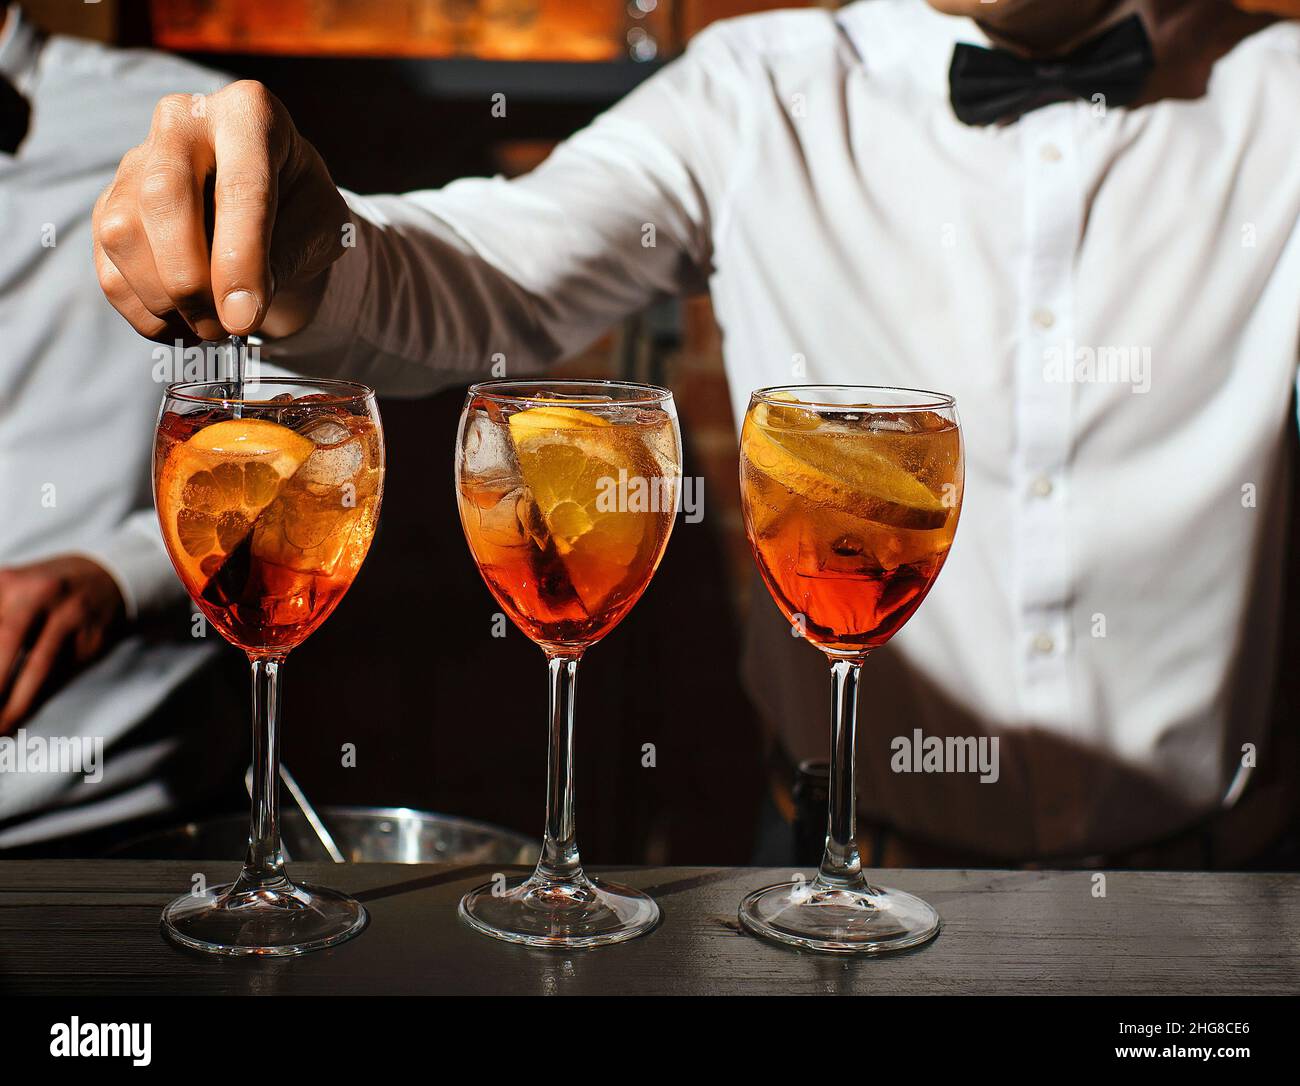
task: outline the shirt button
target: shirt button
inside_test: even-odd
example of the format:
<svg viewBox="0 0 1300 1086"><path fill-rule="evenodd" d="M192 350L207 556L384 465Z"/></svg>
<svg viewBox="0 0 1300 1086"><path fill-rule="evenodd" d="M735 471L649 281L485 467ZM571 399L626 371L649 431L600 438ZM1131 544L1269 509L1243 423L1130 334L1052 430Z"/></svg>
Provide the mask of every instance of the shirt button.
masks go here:
<svg viewBox="0 0 1300 1086"><path fill-rule="evenodd" d="M1044 307L1040 307L1033 312L1032 317L1033 322L1040 328L1045 330L1051 328L1055 323L1055 314L1049 309Z"/></svg>
<svg viewBox="0 0 1300 1086"><path fill-rule="evenodd" d="M1046 143L1041 146L1040 151L1040 157L1043 162L1048 163L1055 163L1060 161L1062 157L1062 153L1059 147L1053 143Z"/></svg>
<svg viewBox="0 0 1300 1086"><path fill-rule="evenodd" d="M1034 652L1041 655L1049 655L1055 650L1055 643L1052 637L1046 633L1039 633L1033 637L1032 646Z"/></svg>
<svg viewBox="0 0 1300 1086"><path fill-rule="evenodd" d="M1041 498L1049 497L1053 491L1053 483L1047 476L1039 476L1033 480L1031 487L1031 491L1034 496Z"/></svg>

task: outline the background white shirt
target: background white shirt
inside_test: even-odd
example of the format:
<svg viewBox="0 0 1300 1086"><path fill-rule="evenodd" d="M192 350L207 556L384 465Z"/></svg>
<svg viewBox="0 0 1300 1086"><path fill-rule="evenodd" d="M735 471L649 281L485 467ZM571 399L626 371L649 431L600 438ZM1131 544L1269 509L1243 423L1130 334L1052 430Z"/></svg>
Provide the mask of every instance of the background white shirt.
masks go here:
<svg viewBox="0 0 1300 1086"><path fill-rule="evenodd" d="M860 751L863 807L915 835L1000 856L1050 855L1126 848L1187 826L1239 792L1242 744L1266 746L1279 614L1279 567L1291 483L1285 451L1300 340L1300 25L1283 21L1244 39L1214 64L1203 96L1100 111L1084 100L1047 105L1006 126L966 127L951 114L946 74L955 41L987 42L971 20L940 15L919 0L870 0L838 11L773 12L714 25L677 60L520 180L475 179L401 197L352 198L360 244L337 264L315 325L275 348L288 365L347 374L399 393L487 376L497 352L514 373L572 352L657 294L709 288L721 328L734 412L742 417L751 388L797 381L905 385L956 394L967 443L967 492L955 547L935 590L890 647L872 656L864 675ZM756 698L792 758L826 756L825 663L760 601L748 671ZM1000 737L1001 779L891 773L890 739L919 727L927 734ZM1089 355L1113 376L1090 377Z"/></svg>
<svg viewBox="0 0 1300 1086"><path fill-rule="evenodd" d="M0 152L0 428L0 564L13 565L73 552L90 556L113 575L133 619L176 605L176 638L162 641L131 637L48 700L24 726L30 736L99 738L108 753L101 783L85 787L76 773L0 774L0 823L43 807L114 799L99 809L0 830L0 846L20 844L158 810L169 802L151 775L171 748L167 740L117 757L114 749L209 657L210 645L190 640L183 591L162 545L150 490L151 448L163 387L154 377L153 345L139 337L103 299L91 261L91 215L95 199L112 178L122 155L146 136L157 100L170 92L214 92L227 80L187 62L148 51L123 51L65 37L44 38L14 5L0 40L0 70L31 103L30 131L14 155Z"/></svg>

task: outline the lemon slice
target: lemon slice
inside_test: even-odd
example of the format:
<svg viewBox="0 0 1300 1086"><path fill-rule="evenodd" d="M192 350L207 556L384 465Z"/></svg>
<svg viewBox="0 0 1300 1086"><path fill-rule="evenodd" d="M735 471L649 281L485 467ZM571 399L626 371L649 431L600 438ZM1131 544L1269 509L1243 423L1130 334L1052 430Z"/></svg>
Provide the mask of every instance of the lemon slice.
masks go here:
<svg viewBox="0 0 1300 1086"><path fill-rule="evenodd" d="M171 449L160 473L156 494L161 526L167 546L191 593L200 594L228 556L247 537L257 519L279 493L285 481L295 473L315 450L314 442L286 427L262 419L226 420L202 429Z"/></svg>
<svg viewBox="0 0 1300 1086"><path fill-rule="evenodd" d="M798 409L779 407L769 411L767 404L758 404L744 430L743 451L748 461L778 484L815 503L827 505L888 527L915 530L930 530L945 526L949 512L938 497L923 483L891 459L871 448L871 439L832 431L819 431L809 427L803 410L795 420L788 415Z"/></svg>
<svg viewBox="0 0 1300 1086"><path fill-rule="evenodd" d="M644 514L620 510L611 498L611 489L625 472L627 478L652 474L649 454L636 427L617 427L598 415L575 408L547 406L529 409L510 417L510 431L524 482L531 492L542 521L576 593L589 615L597 613L609 595L628 579L629 570L653 535L652 519ZM548 541L540 537L533 542L544 549Z"/></svg>

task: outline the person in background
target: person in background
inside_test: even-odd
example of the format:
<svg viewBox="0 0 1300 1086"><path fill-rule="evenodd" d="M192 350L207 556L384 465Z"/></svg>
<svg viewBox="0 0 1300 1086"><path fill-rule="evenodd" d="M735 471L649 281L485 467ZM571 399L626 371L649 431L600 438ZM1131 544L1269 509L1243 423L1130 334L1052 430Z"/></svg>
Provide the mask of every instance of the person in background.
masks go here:
<svg viewBox="0 0 1300 1086"><path fill-rule="evenodd" d="M736 419L754 387L799 383L895 384L955 393L968 445L966 500L954 551L924 608L864 669L859 791L886 861L1239 864L1269 847L1295 816L1296 779L1282 744L1285 702L1276 695L1300 320L1300 24L1242 12L1221 0L863 0L840 9L772 12L714 24L677 59L520 180L464 179L439 191L367 198L340 193L279 102L260 84L232 84L196 118L184 96L161 101L150 138L126 157L97 207L95 259L105 294L141 334L165 338L180 320L205 337L262 329L270 355L307 372L342 374L406 394L487 376L495 354L516 372L567 356L657 295L710 290L721 329ZM746 674L785 761L826 756L823 665L758 597ZM918 737L998 740L997 771L924 773L893 755ZM214 177L216 214L210 250L202 228L202 184Z"/></svg>
<svg viewBox="0 0 1300 1086"><path fill-rule="evenodd" d="M215 703L193 692L209 683L207 646L192 637L189 607L161 543L150 495L151 442L161 395L153 356L105 304L88 261L93 204L125 150L147 133L156 98L172 90L215 93L225 80L192 64L149 52L118 51L80 40L42 35L17 6L0 7L0 326L0 657L0 741L9 747L0 761L0 848L26 846L166 812L181 796L163 770L180 756L182 732L201 727L201 714ZM55 738L100 743L103 762L89 775L70 762L42 767L28 753ZM190 683L186 711L168 713L168 698Z"/></svg>

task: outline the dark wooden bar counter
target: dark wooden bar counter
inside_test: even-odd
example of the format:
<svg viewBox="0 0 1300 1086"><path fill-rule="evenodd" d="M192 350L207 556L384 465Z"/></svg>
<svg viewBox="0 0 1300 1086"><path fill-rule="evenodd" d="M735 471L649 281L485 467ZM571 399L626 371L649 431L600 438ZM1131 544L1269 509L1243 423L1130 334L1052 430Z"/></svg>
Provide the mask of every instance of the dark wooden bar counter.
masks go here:
<svg viewBox="0 0 1300 1086"><path fill-rule="evenodd" d="M158 915L165 902L188 888L197 865L188 861L0 861L0 992L73 995L154 994L509 994L647 995L768 994L1275 994L1300 992L1300 875L1109 872L1100 898L1090 872L914 871L881 873L880 881L918 892L938 907L945 926L936 942L914 951L868 960L814 955L762 943L737 929L736 906L744 892L790 874L756 869L666 868L610 869L609 874L653 893L663 907L665 922L651 935L621 946L569 953L515 947L475 935L459 923L454 906L462 893L487 875L485 869L389 864L293 866L296 876L346 890L365 902L371 923L357 939L336 948L286 960L216 959L175 950L159 934ZM215 863L198 868L211 883L233 876L238 865Z"/></svg>

